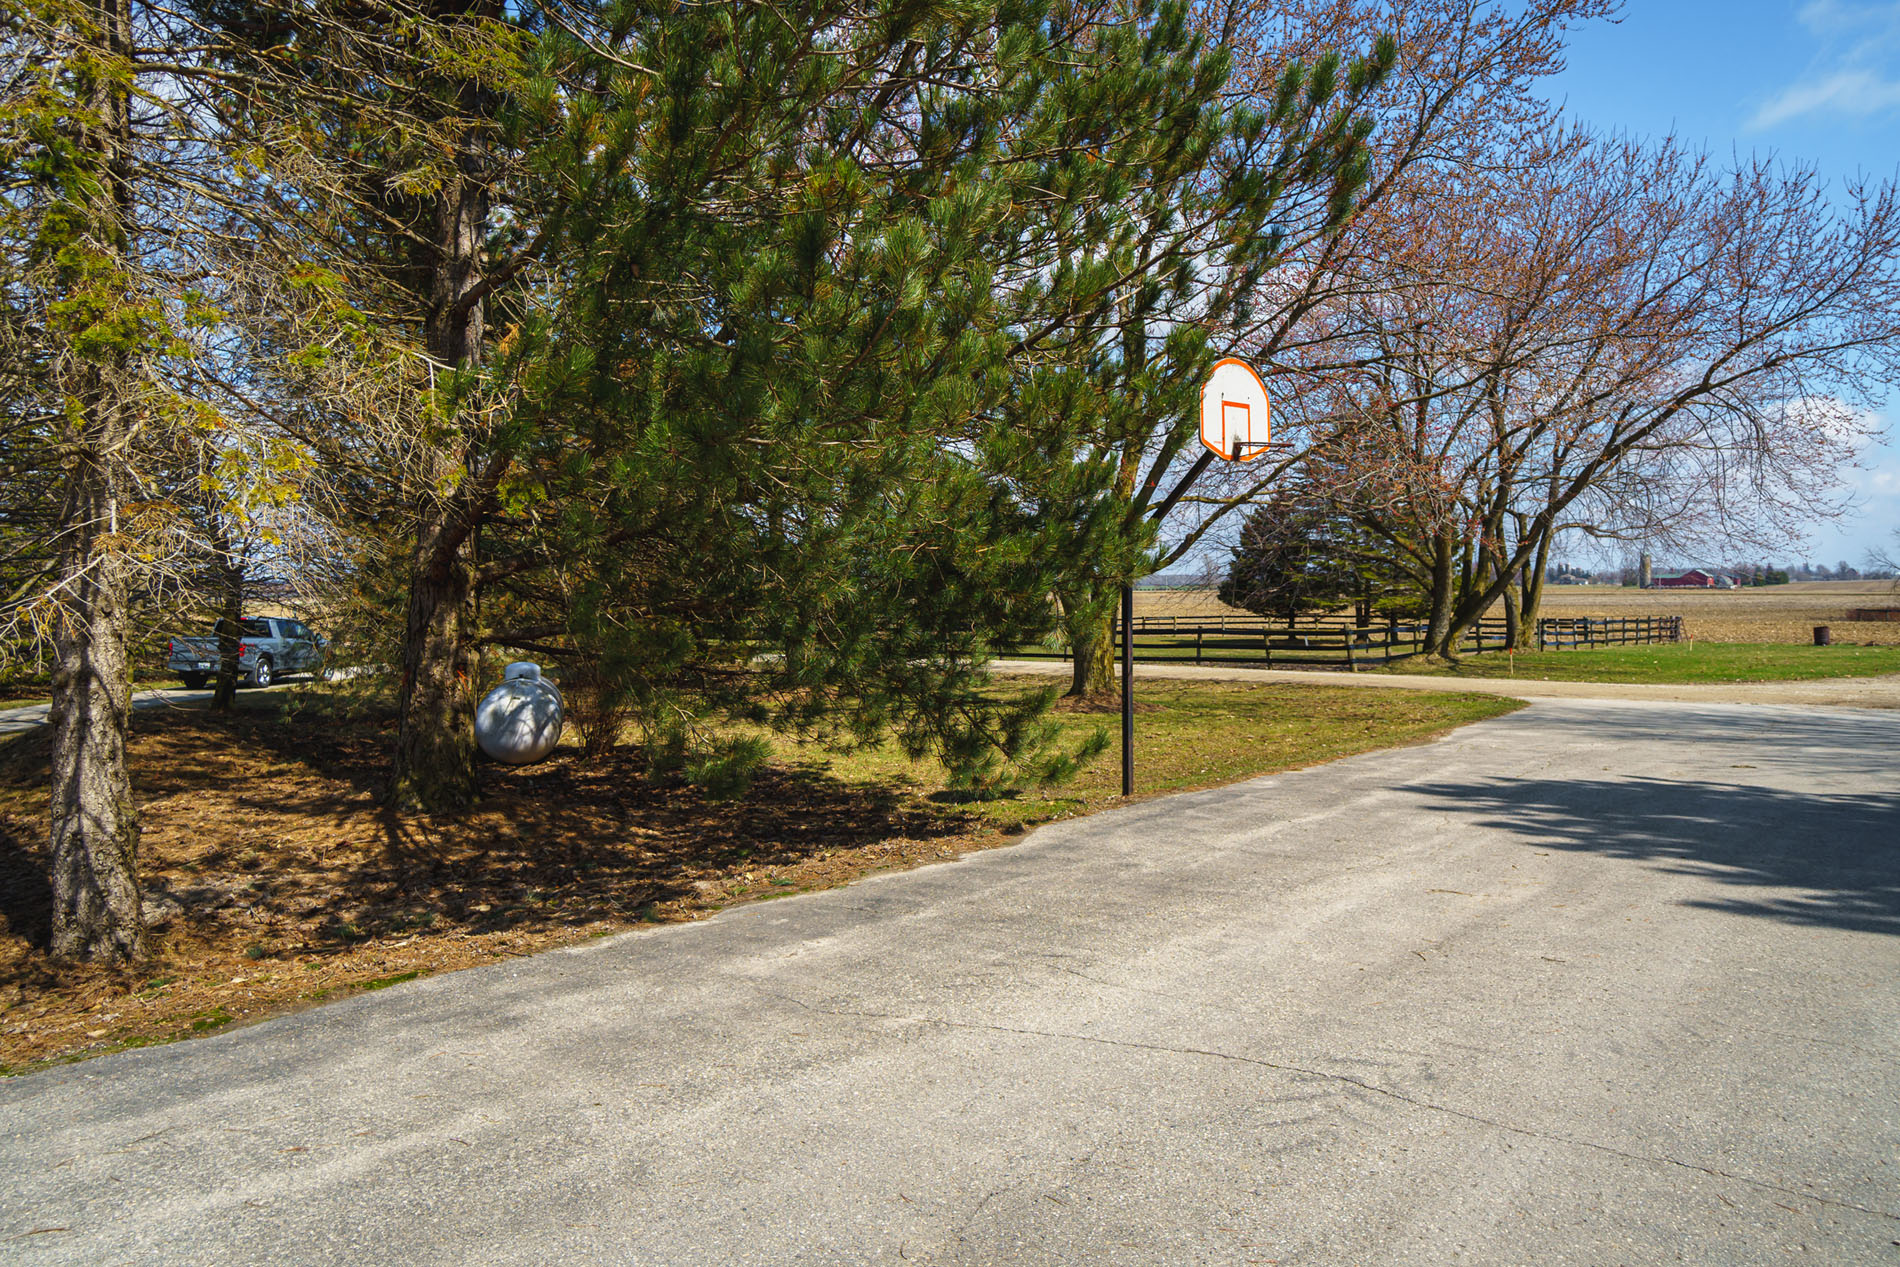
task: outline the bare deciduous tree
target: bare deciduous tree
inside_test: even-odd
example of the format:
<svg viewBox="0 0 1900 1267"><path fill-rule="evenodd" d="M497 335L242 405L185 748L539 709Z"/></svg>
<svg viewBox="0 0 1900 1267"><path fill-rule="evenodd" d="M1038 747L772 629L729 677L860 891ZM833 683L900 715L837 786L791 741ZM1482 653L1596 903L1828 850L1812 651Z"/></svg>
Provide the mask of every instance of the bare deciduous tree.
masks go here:
<svg viewBox="0 0 1900 1267"><path fill-rule="evenodd" d="M1500 599L1522 596L1519 617L1533 619L1552 543L1561 531L1660 538L1823 510L1838 468L1867 437L1859 407L1876 402L1900 372L1900 211L1892 185L1851 188L1838 207L1813 172L1753 162L1726 173L1676 146L1555 138L1537 163L1466 180L1422 202L1393 201L1361 226L1383 241L1381 282L1322 310L1327 332L1301 376L1325 420L1315 443L1351 446L1358 478L1380 473L1359 500L1364 521L1407 561L1431 602L1430 647L1449 655L1466 628Z"/></svg>

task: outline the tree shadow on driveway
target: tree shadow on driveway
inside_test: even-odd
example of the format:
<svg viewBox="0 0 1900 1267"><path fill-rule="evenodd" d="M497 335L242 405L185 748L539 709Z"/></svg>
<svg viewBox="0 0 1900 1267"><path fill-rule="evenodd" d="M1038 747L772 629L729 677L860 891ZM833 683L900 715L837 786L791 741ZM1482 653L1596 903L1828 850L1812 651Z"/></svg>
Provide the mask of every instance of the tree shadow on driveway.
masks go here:
<svg viewBox="0 0 1900 1267"><path fill-rule="evenodd" d="M1410 788L1438 803L1432 808L1484 815L1481 825L1517 833L1537 845L1649 863L1670 874L1696 877L1758 894L1687 900L1691 907L1802 924L1900 936L1900 793L1831 793L1791 791L1739 784L1646 777L1432 782Z"/></svg>

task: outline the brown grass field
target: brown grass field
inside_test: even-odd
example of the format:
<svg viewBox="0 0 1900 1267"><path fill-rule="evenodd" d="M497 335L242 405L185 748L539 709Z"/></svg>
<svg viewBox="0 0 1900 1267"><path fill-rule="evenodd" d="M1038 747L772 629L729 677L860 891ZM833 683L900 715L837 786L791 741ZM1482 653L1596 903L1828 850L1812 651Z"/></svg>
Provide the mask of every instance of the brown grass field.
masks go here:
<svg viewBox="0 0 1900 1267"><path fill-rule="evenodd" d="M1551 586L1546 589L1543 615L1571 617L1683 615L1687 635L1699 641L1746 643L1811 643L1814 626L1829 625L1834 642L1867 645L1900 645L1900 622L1849 622L1843 618L1851 607L1900 607L1900 597L1891 581L1829 581L1730 591L1642 590L1591 586ZM1213 589L1137 590L1136 615L1171 615L1179 617L1247 615L1220 602Z"/></svg>

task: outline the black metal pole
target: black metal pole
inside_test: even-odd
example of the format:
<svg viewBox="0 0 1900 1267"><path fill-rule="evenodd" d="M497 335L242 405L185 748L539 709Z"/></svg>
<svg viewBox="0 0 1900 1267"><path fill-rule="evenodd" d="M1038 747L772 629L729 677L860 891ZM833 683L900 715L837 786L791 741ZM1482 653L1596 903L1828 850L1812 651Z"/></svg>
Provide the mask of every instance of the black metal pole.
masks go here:
<svg viewBox="0 0 1900 1267"><path fill-rule="evenodd" d="M1122 645L1121 649L1122 707L1122 796L1127 797L1133 795L1133 665L1132 644L1133 586L1123 585L1121 608ZM1161 504L1152 511L1152 522L1159 523L1197 480L1218 454L1210 449L1201 455ZM1242 449L1237 441L1233 460L1241 457ZM1158 471L1150 475L1150 488L1160 475Z"/></svg>
<svg viewBox="0 0 1900 1267"><path fill-rule="evenodd" d="M1134 771L1133 734L1133 657L1132 652L1133 584L1124 584L1121 595L1121 725L1122 793L1124 797L1132 796Z"/></svg>
<svg viewBox="0 0 1900 1267"><path fill-rule="evenodd" d="M1155 508L1151 517L1154 522L1159 523L1209 466L1216 455L1213 450L1207 450L1197 460L1159 507Z"/></svg>

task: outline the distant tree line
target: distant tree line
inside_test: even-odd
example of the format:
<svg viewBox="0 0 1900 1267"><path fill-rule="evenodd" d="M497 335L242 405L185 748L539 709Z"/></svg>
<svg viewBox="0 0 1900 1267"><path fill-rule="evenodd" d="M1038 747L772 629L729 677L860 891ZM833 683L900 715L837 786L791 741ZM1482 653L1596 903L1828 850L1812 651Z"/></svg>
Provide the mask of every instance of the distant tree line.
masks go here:
<svg viewBox="0 0 1900 1267"><path fill-rule="evenodd" d="M1852 581L1893 579L1893 568L1871 559L1866 568L1857 568L1843 560L1832 568L1824 564L1807 563L1779 566L1761 563L1713 565L1705 570L1733 578L1739 583L1746 583L1758 577L1778 577L1782 579L1765 583L1782 583L1816 581ZM1546 571L1546 582L1553 584L1580 584L1635 585L1639 577L1639 568L1627 566L1592 571L1570 564L1553 564Z"/></svg>
<svg viewBox="0 0 1900 1267"><path fill-rule="evenodd" d="M1417 618L1425 609L1425 597L1385 553L1354 536L1350 521L1337 519L1317 525L1306 511L1270 513L1265 508L1248 519L1218 590L1223 602L1295 620L1300 616L1349 610L1367 620L1374 616ZM1833 568L1811 563L1780 567L1760 563L1713 565L1703 570L1732 579L1738 587L1774 586L1799 581L1875 581L1896 579L1896 569L1876 553L1863 570L1843 561ZM1560 586L1590 585L1632 588L1640 584L1640 568L1629 566L1593 570L1567 563L1548 564L1543 583Z"/></svg>

